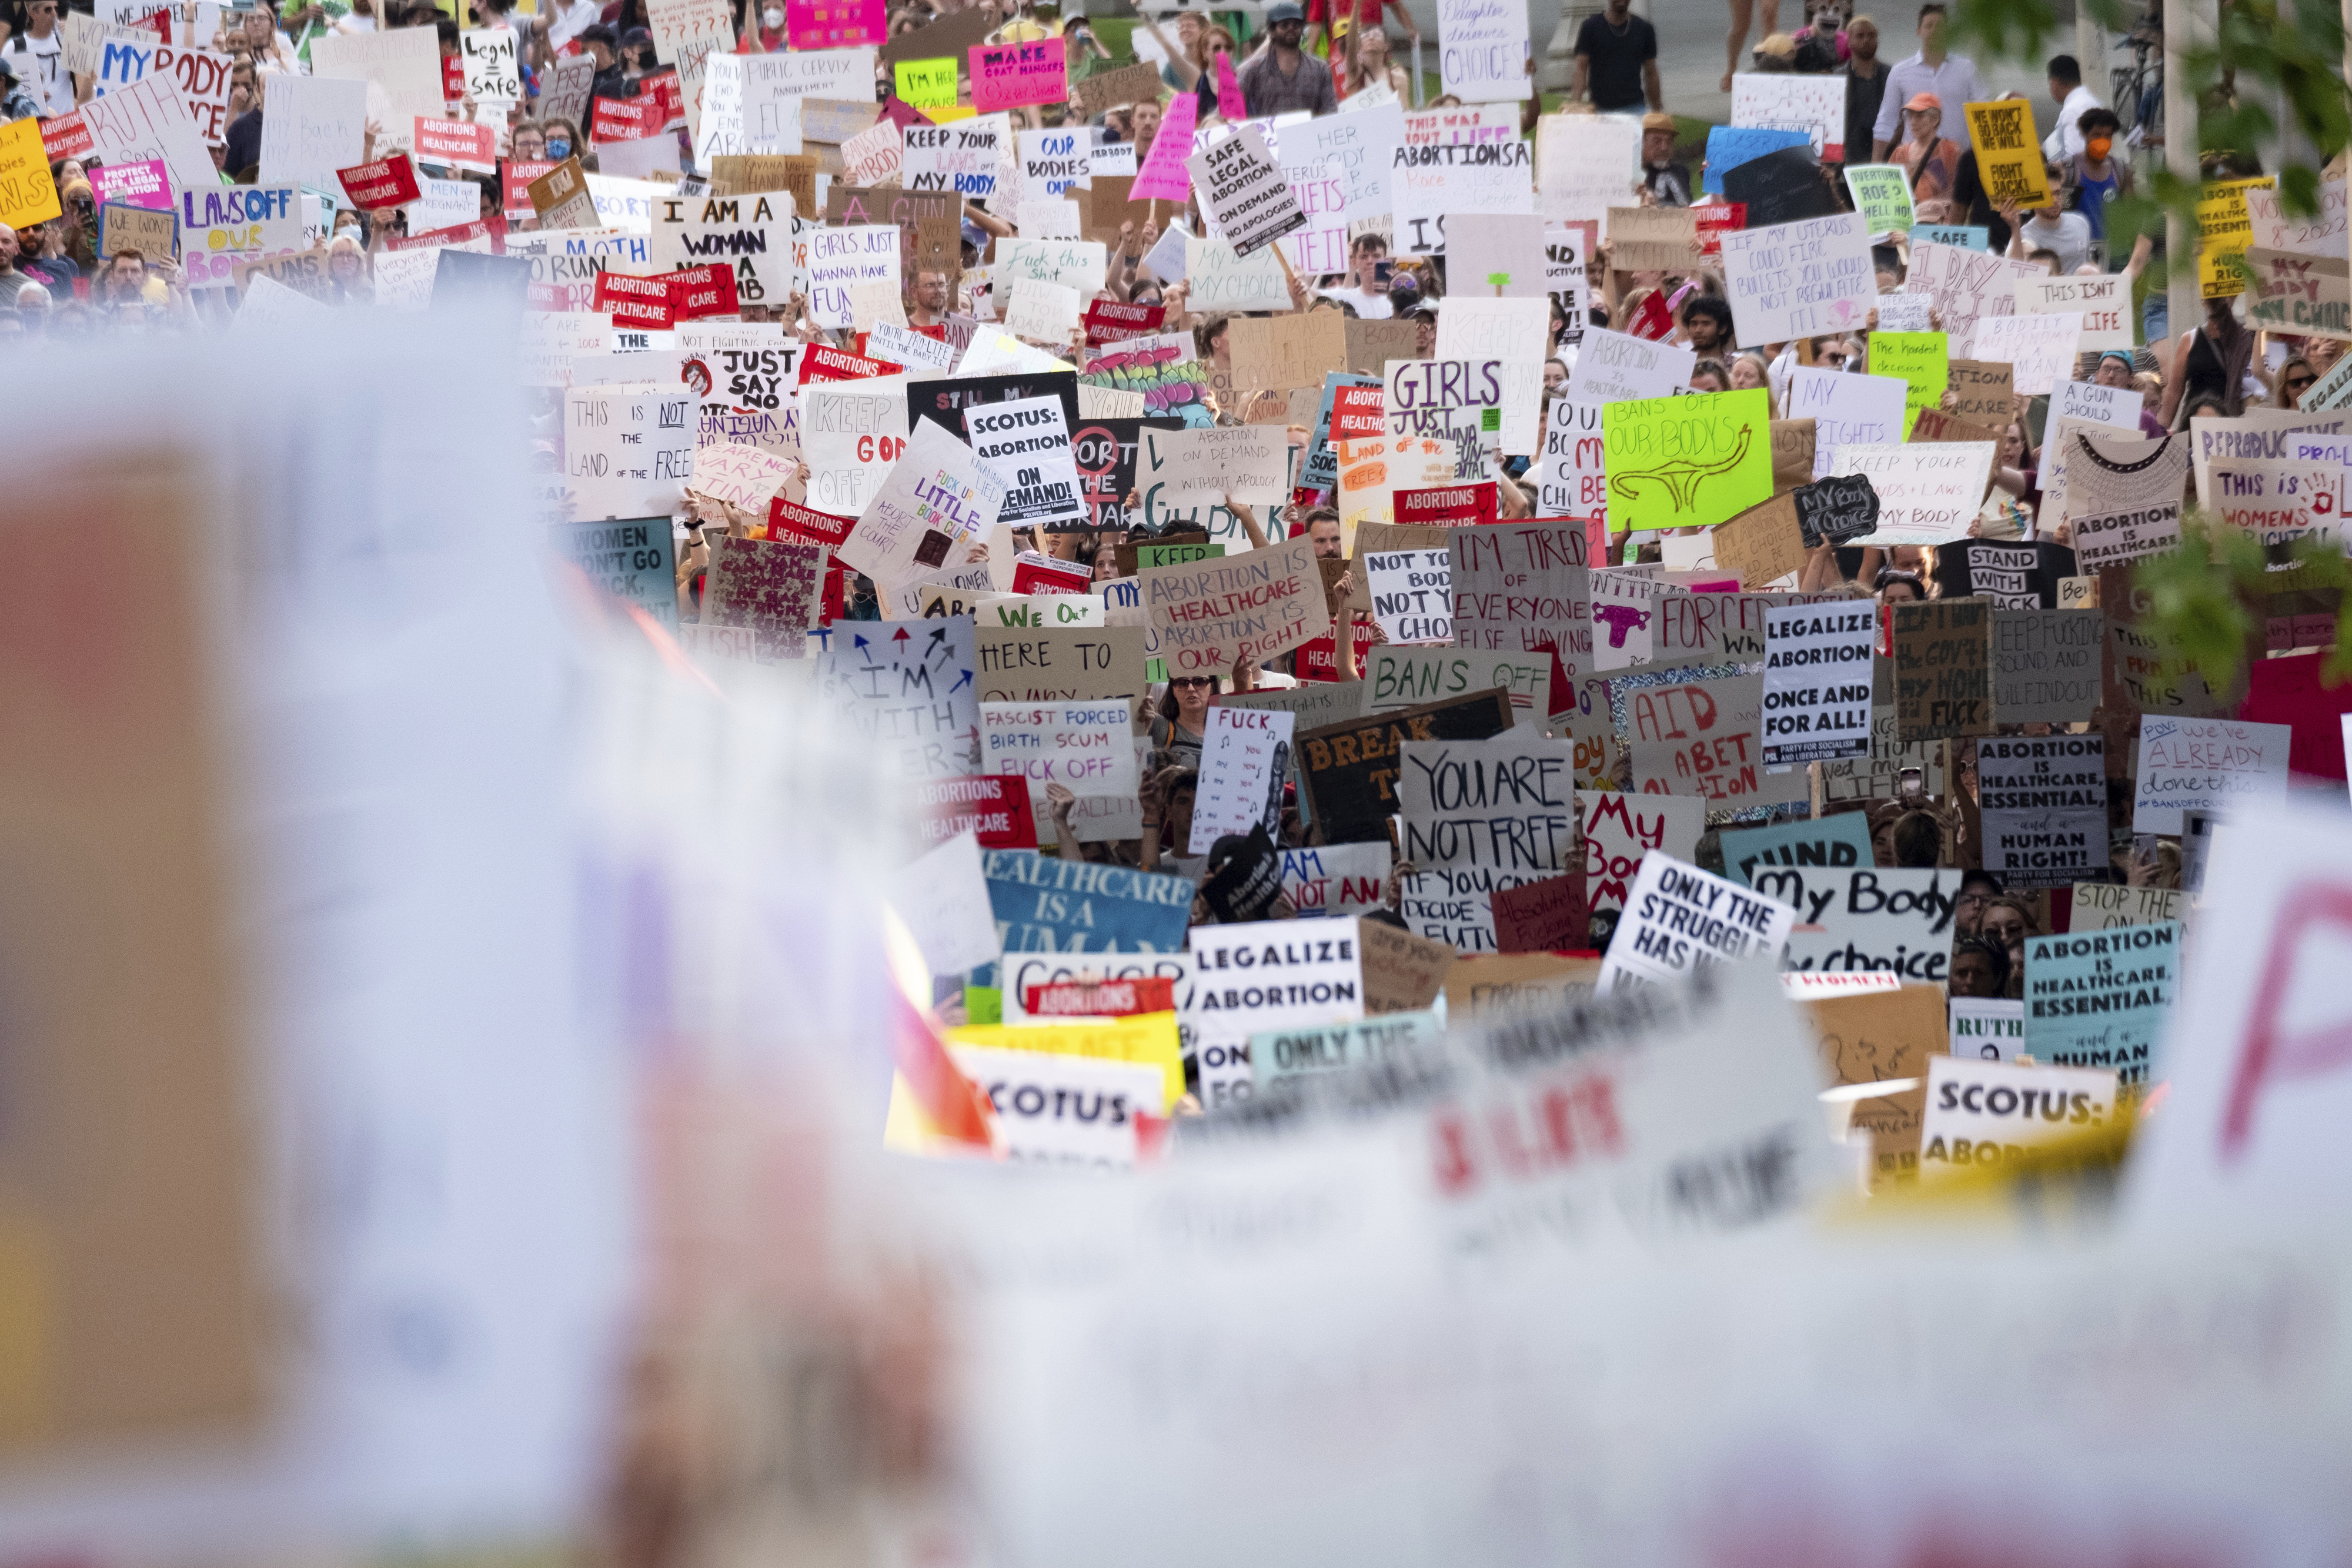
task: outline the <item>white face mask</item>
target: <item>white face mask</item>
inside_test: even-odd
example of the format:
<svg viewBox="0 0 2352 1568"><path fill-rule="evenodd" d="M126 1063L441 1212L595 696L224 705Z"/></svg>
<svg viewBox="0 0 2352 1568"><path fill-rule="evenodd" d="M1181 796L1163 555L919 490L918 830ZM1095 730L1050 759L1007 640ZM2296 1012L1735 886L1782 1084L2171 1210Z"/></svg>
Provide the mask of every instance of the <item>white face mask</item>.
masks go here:
<svg viewBox="0 0 2352 1568"><path fill-rule="evenodd" d="M771 7L762 11L762 20L765 26L772 31L781 28L784 25L785 14L783 10Z"/></svg>

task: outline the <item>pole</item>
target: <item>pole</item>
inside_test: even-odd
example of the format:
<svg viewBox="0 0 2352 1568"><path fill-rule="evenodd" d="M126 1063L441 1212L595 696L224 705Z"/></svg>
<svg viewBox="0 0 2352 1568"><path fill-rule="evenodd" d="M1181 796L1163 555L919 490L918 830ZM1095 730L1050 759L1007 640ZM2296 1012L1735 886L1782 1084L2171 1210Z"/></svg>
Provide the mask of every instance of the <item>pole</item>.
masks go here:
<svg viewBox="0 0 2352 1568"><path fill-rule="evenodd" d="M2107 68L2105 32L2085 3L2076 0L2075 53L2086 83L2103 99L2113 96Z"/></svg>
<svg viewBox="0 0 2352 1568"><path fill-rule="evenodd" d="M2200 172L2200 135L2197 103L2186 73L2185 54L2191 43L2190 29L2201 26L2203 6L2200 0L2164 0L2164 85L2166 157L2168 168L2178 177L2195 183ZM2197 235L2177 213L2168 213L2166 219L2168 278L2168 331L2172 338L2197 328L2203 319Z"/></svg>

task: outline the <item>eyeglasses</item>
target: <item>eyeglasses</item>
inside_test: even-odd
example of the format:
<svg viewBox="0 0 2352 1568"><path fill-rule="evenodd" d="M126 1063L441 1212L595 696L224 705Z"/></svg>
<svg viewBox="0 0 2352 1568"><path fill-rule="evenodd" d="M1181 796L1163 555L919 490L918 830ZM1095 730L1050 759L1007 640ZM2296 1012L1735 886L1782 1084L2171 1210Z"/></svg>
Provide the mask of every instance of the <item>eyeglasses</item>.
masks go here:
<svg viewBox="0 0 2352 1568"><path fill-rule="evenodd" d="M1209 686L1213 685L1213 677L1173 677L1171 682L1171 685L1176 687L1201 686Z"/></svg>

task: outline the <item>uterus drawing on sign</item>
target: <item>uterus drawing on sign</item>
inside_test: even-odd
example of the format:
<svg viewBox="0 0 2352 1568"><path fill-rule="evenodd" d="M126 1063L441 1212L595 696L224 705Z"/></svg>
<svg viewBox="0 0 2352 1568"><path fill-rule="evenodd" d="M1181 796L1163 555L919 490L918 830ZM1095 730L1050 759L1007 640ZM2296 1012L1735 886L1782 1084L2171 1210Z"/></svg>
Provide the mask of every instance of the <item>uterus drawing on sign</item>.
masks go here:
<svg viewBox="0 0 2352 1568"><path fill-rule="evenodd" d="M1678 459L1638 471L1609 475L1609 490L1630 503L1638 499L1641 486L1654 482L1664 486L1672 496L1676 512L1692 512L1699 487L1707 479L1736 471L1745 458L1753 438L1753 424L1743 424L1729 454L1712 463L1703 464L1694 459Z"/></svg>

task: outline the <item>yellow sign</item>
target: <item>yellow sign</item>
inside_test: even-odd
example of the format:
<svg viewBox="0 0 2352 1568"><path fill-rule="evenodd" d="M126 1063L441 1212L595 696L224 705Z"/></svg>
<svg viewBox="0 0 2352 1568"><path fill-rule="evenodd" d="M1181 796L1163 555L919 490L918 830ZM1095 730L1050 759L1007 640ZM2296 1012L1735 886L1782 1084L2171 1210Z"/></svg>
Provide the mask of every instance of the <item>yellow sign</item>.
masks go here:
<svg viewBox="0 0 2352 1568"><path fill-rule="evenodd" d="M951 57L897 61L894 66L897 97L914 108L928 111L940 107L955 107L959 98L959 61Z"/></svg>
<svg viewBox="0 0 2352 1568"><path fill-rule="evenodd" d="M63 214L56 185L51 179L38 120L31 115L0 126L0 222L16 228L59 218Z"/></svg>
<svg viewBox="0 0 2352 1568"><path fill-rule="evenodd" d="M2253 188L2273 188L2275 181L2270 177L2210 182L2202 188L2198 204L2199 256L2201 298L2233 298L2249 286L2239 260L2252 245L2252 225L2244 192Z"/></svg>
<svg viewBox="0 0 2352 1568"><path fill-rule="evenodd" d="M2027 210L2047 205L2053 197L2029 100L2012 99L1987 103L1969 103L1964 107L1979 172L1990 202L1997 207L2011 200Z"/></svg>
<svg viewBox="0 0 2352 1568"><path fill-rule="evenodd" d="M948 1030L949 1043L994 1049L1048 1051L1160 1067L1166 1080L1166 1104L1172 1106L1185 1092L1176 1015L1169 1012L1121 1018L1098 1022L1034 1025L967 1025Z"/></svg>
<svg viewBox="0 0 2352 1568"><path fill-rule="evenodd" d="M1762 388L1726 392L1609 402L1602 410L1609 529L1613 532L1719 524L1770 498L1773 492L1769 401Z"/></svg>

